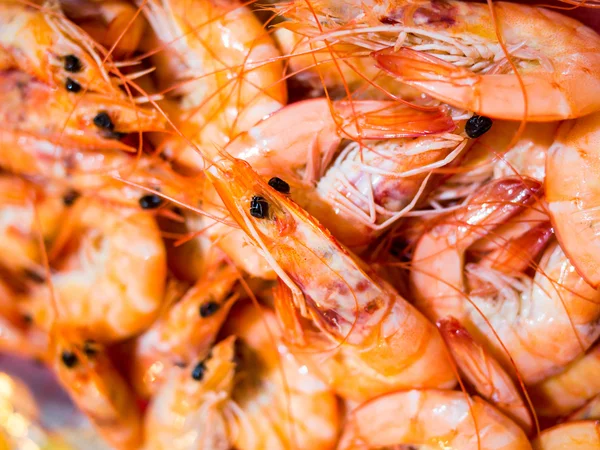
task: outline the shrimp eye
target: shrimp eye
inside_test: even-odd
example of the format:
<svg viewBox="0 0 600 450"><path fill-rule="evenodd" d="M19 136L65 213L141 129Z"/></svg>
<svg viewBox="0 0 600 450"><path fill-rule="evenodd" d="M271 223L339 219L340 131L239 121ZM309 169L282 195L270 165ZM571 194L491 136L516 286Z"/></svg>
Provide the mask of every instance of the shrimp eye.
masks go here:
<svg viewBox="0 0 600 450"><path fill-rule="evenodd" d="M114 129L114 125L108 113L104 112L100 112L93 118L93 123L99 128L105 129L111 131Z"/></svg>
<svg viewBox="0 0 600 450"><path fill-rule="evenodd" d="M192 371L192 378L197 381L201 381L203 378L205 371L206 371L206 367L203 361L201 361L196 365Z"/></svg>
<svg viewBox="0 0 600 450"><path fill-rule="evenodd" d="M150 194L142 197L138 201L141 208L146 209L154 209L158 207L162 204L162 198L155 194Z"/></svg>
<svg viewBox="0 0 600 450"><path fill-rule="evenodd" d="M491 129L493 123L491 119L487 117L483 116L473 115L467 122L465 126L465 132L469 138L477 138L481 136L487 132Z"/></svg>
<svg viewBox="0 0 600 450"><path fill-rule="evenodd" d="M71 92L76 93L80 92L81 88L81 85L72 79L67 77L65 85L67 91Z"/></svg>
<svg viewBox="0 0 600 450"><path fill-rule="evenodd" d="M27 314L23 314L22 317L22 321L23 319L24 324L29 325L33 323L33 318L31 315Z"/></svg>
<svg viewBox="0 0 600 450"><path fill-rule="evenodd" d="M82 66L81 62L77 56L71 54L70 55L66 55L64 59L64 69L69 72L74 73L80 72L82 70Z"/></svg>
<svg viewBox="0 0 600 450"><path fill-rule="evenodd" d="M250 207L250 213L253 217L262 219L268 216L269 205L267 201L263 197L257 196L253 196L251 200Z"/></svg>
<svg viewBox="0 0 600 450"><path fill-rule="evenodd" d="M69 190L63 197L63 204L66 206L72 206L77 199L80 195L77 191L73 190Z"/></svg>
<svg viewBox="0 0 600 450"><path fill-rule="evenodd" d="M44 275L39 273L36 271L31 269L25 268L23 271L23 275L28 279L33 282L39 284L45 283L46 279Z"/></svg>
<svg viewBox="0 0 600 450"><path fill-rule="evenodd" d="M78 361L78 359L76 355L72 352L68 351L63 351L61 355L61 359L64 365L68 368L72 368L77 365Z"/></svg>
<svg viewBox="0 0 600 450"><path fill-rule="evenodd" d="M288 194L290 191L290 187L288 183L281 179L277 177L272 177L268 182L269 185L277 191L281 193Z"/></svg>
<svg viewBox="0 0 600 450"><path fill-rule="evenodd" d="M96 347L95 342L91 340L86 340L83 346L83 350L86 356L91 357L95 356L97 354L98 350Z"/></svg>
<svg viewBox="0 0 600 450"><path fill-rule="evenodd" d="M216 313L219 310L220 306L219 304L213 301L208 301L200 306L199 311L201 317L204 318L209 317Z"/></svg>

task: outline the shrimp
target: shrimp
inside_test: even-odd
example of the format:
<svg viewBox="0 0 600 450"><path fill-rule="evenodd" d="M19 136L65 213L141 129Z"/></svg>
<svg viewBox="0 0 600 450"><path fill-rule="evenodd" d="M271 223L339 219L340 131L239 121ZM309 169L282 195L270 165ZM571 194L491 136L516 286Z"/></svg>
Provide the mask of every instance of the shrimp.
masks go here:
<svg viewBox="0 0 600 450"><path fill-rule="evenodd" d="M438 332L421 314L338 243L324 227L287 197L270 186L245 162L223 154L213 160L211 168L206 172L230 214L247 235L252 245L259 249L291 291L279 305L278 315L293 327L286 330L289 340L299 345L305 338L308 346L313 340L304 335L297 314L307 319L319 329L314 341L322 356L326 350L333 350L334 354L322 357L335 371L335 389L345 397L362 399L403 387L452 387L455 382L448 355ZM347 377L348 370L353 373L354 377Z"/></svg>
<svg viewBox="0 0 600 450"><path fill-rule="evenodd" d="M579 276L559 245L551 239L552 235L547 216L539 212L527 213L541 216L534 219L529 216L514 216L531 204L540 188L540 184L532 180L516 178L506 178L487 184L476 194L466 206L449 214L423 234L415 248L410 279L417 306L430 318L437 319L454 316L479 340L483 339L494 356L507 368L517 370L526 384L532 384L556 373L591 346L600 333L597 323L600 312L598 293ZM535 257L543 251L533 279L525 274ZM486 255L477 263L465 263L465 259L475 256L479 253ZM488 247L495 242L496 251Z"/></svg>
<svg viewBox="0 0 600 450"><path fill-rule="evenodd" d="M144 419L144 447L148 450L157 450L161 449L178 450L196 449L227 450L231 449L226 410L233 387L235 374L234 349L235 337L230 337L213 346L210 356L205 361L201 360L189 367L173 367L150 403Z"/></svg>
<svg viewBox="0 0 600 450"><path fill-rule="evenodd" d="M461 374L475 389L481 396L499 409L521 427L527 435L531 434L533 427L532 417L517 388L510 377L493 357L481 345L477 344L467 331L454 319L443 319L438 322L442 335L453 357L459 368Z"/></svg>
<svg viewBox="0 0 600 450"><path fill-rule="evenodd" d="M174 119L180 131L186 139L179 137L167 138L160 144L165 153L190 170L202 168L202 159L190 144L204 146L223 146L240 132L249 128L261 119L282 107L286 101L286 87L282 80L283 70L278 49L249 8L238 2L225 2L205 0L138 0L137 4L143 11L155 35L156 43L150 53L156 69L155 74L159 89L177 96L178 100L163 105Z"/></svg>
<svg viewBox="0 0 600 450"><path fill-rule="evenodd" d="M274 313L264 308L259 309L252 305L246 304L232 313L232 317L227 323L224 331L238 336L238 374L231 398L239 410L239 416L232 431L232 447L242 450L311 448L324 450L334 448L338 435L339 415L336 397L328 387L300 365L281 341L281 333Z"/></svg>
<svg viewBox="0 0 600 450"><path fill-rule="evenodd" d="M597 450L600 446L600 423L596 421L582 421L563 424L557 426L543 431L537 439L532 442L534 450Z"/></svg>
<svg viewBox="0 0 600 450"><path fill-rule="evenodd" d="M597 180L598 161L600 157L600 112L572 121L564 122L559 129L555 142L549 150L546 166L546 197L548 204L548 209L558 240L577 271L592 287L600 286L600 275L598 254L600 243L598 238L596 214L600 185Z"/></svg>
<svg viewBox="0 0 600 450"><path fill-rule="evenodd" d="M118 449L136 449L140 447L142 435L142 424L141 413L130 388L107 357L103 348L97 343L87 340L82 340L78 335L68 331L53 332L50 364L64 389L67 391L78 408L87 415L98 431L111 445Z"/></svg>
<svg viewBox="0 0 600 450"><path fill-rule="evenodd" d="M122 0L94 0L90 1L72 0L61 0L61 5L69 18L76 21L80 27L86 31L94 40L108 49L113 49L111 55L117 58L130 56L138 48L147 25L137 8Z"/></svg>
<svg viewBox="0 0 600 450"><path fill-rule="evenodd" d="M349 414L337 449L365 449L387 447L398 445L415 445L436 448L468 450L484 449L488 450L497 449L531 449L530 443L522 430L509 419L493 407L478 397L469 398L468 394L452 391L430 390L410 390L387 394L363 404Z"/></svg>
<svg viewBox="0 0 600 450"><path fill-rule="evenodd" d="M240 275L235 268L222 262L207 268L205 277L199 280L185 295L180 301L175 304L156 322L136 340L132 377L136 380L134 384L138 393L144 396L150 396L173 365L188 364L195 359L205 359L214 340L231 307L238 298L237 294L231 292Z"/></svg>
<svg viewBox="0 0 600 450"><path fill-rule="evenodd" d="M567 421L575 421L596 419L600 419L600 394L599 394L590 400L583 406L571 414L567 417Z"/></svg>
<svg viewBox="0 0 600 450"><path fill-rule="evenodd" d="M166 276L166 260L164 244L152 213L128 207L121 207L89 197L81 197L75 202L51 251L53 272L51 279L52 291L47 283L32 286L22 302L24 310L31 316L35 324L46 330L54 323L76 329L88 338L104 342L118 340L130 337L146 329L155 319L162 303ZM58 318L49 309L52 292L57 303Z"/></svg>
<svg viewBox="0 0 600 450"><path fill-rule="evenodd" d="M136 107L126 100L118 100L90 92L86 93L76 93L54 88L39 81L24 73L12 71L0 73L0 96L2 100L0 107L0 116L3 126L0 142L2 153L17 152L14 147L21 148L28 137L47 142L45 147L51 147L55 144L70 147L93 149L113 149L134 150L119 141L125 134L138 131L163 130L162 118L158 117L156 112ZM3 155L0 160L11 159L14 155Z"/></svg>
<svg viewBox="0 0 600 450"><path fill-rule="evenodd" d="M600 54L600 36L576 20L544 8L494 1L493 14L487 4L449 0L437 1L421 0L413 2L399 0L380 2L370 1L349 1L340 6L335 2L319 2L315 8L307 8L306 3L299 1L293 2L293 7L284 7L283 14L293 20L293 29L323 47L325 43L353 46L352 50L338 54L330 49L331 57L339 60L338 64L343 67L348 56L365 56L371 51L378 67L399 80L445 103L494 118L514 120L525 118L530 121L551 121L582 116L600 109ZM497 34L497 28L502 32L504 45L510 54L510 63Z"/></svg>
<svg viewBox="0 0 600 450"><path fill-rule="evenodd" d="M600 394L600 383L597 374L600 369L600 345L596 344L587 354L569 364L562 372L531 387L530 392L538 413L545 417L556 417L565 415L584 405L587 401Z"/></svg>

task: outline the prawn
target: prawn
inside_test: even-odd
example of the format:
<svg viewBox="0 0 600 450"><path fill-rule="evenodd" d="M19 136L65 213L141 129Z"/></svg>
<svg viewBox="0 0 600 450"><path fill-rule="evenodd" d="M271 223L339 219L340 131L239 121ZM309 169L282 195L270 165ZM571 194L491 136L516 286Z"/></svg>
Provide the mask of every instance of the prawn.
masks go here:
<svg viewBox="0 0 600 450"><path fill-rule="evenodd" d="M537 439L532 442L533 450L560 450L564 449L575 450L594 450L600 448L600 423L597 421L581 421L558 425L552 428L543 431Z"/></svg>
<svg viewBox="0 0 600 450"><path fill-rule="evenodd" d="M598 251L600 244L598 237L598 222L596 218L600 188L597 175L600 143L600 112L572 121L564 122L560 127L555 141L549 150L546 166L546 181L545 186L549 212L558 240L577 271L592 287L600 286L600 277Z"/></svg>
<svg viewBox="0 0 600 450"><path fill-rule="evenodd" d="M238 298L237 294L231 292L240 275L236 269L224 262L218 262L212 267L208 266L205 275L175 304L155 323L136 339L133 361L132 378L136 380L134 384L141 395L150 396L173 365L189 364L195 359L204 359L208 354L215 338L230 309Z"/></svg>
<svg viewBox="0 0 600 450"><path fill-rule="evenodd" d="M539 183L529 179L507 178L488 183L462 208L454 211L428 229L421 237L416 246L411 264L410 280L417 307L434 320L451 316L455 317L479 340L483 338L493 354L506 367L516 369L526 384L532 384L556 373L591 346L600 333L597 323L600 312L598 293L579 276L559 245L551 240L552 234L547 216L533 208L527 212L527 206L532 203L540 189ZM538 253L543 253L532 279L525 273ZM465 263L466 258L479 254L486 255L477 263Z"/></svg>
<svg viewBox="0 0 600 450"><path fill-rule="evenodd" d="M345 65L347 56L365 56L371 53L377 66L400 81L448 104L486 116L508 120L548 121L579 117L600 109L600 35L576 20L553 11L538 7L495 1L491 7L486 4L449 0L437 1L421 0L413 2L396 0L383 2L367 1L349 1L341 5L329 1L319 2L315 8L307 8L305 1L296 1L283 9L284 16L291 19L295 31L326 48L339 65ZM352 50L338 55L323 43L352 46ZM502 41L498 39L497 28L502 34Z"/></svg>
<svg viewBox="0 0 600 450"><path fill-rule="evenodd" d="M53 272L50 279L52 290L48 284L38 284L31 286L22 300L23 310L29 314L37 326L47 330L54 323L76 329L88 338L104 342L118 340L130 337L146 329L155 319L162 305L166 274L166 259L164 245L157 225L152 213L129 207L123 207L89 197L80 197L71 208L61 232L51 250ZM49 308L52 291L57 305L58 318Z"/></svg>
<svg viewBox="0 0 600 450"><path fill-rule="evenodd" d="M509 450L532 449L524 432L515 424L492 406L478 397L470 397L462 392L435 390L412 390L389 393L363 404L349 414L337 449L365 449L387 447L398 445L414 445L447 449L474 450L478 449L495 450L504 449Z"/></svg>
<svg viewBox="0 0 600 450"><path fill-rule="evenodd" d="M533 424L531 415L517 388L511 378L500 365L486 350L483 346L479 345L461 325L454 318L438 320L438 326L447 345L462 375L475 389L483 398L492 404L505 414L521 427L527 435L531 435L533 428Z"/></svg>
<svg viewBox="0 0 600 450"><path fill-rule="evenodd" d="M223 146L239 133L285 105L287 94L286 87L282 80L282 67L279 50L248 7L238 2L225 2L205 0L138 0L137 4L142 10L154 33L155 44L148 54L152 56L158 88L172 96L177 96L177 100L168 100L162 105L174 119L178 129L185 139L180 136L167 137L160 144L160 148L179 164L191 170L202 169L202 159L190 144L204 146Z"/></svg>
<svg viewBox="0 0 600 450"><path fill-rule="evenodd" d="M289 341L297 343L313 341L302 329L297 314L307 319L319 329L314 342L323 355L327 347L334 350L335 356L324 357L325 363L336 370L335 389L345 397L362 399L403 387L451 387L455 382L447 352L435 327L386 283L369 270L350 253L315 219L284 195L267 184L246 162L222 154L213 159L211 168L205 171L230 214L243 230L252 244L259 249L290 290L279 303L278 316L292 328L287 328ZM357 376L351 378L347 376L348 370Z"/></svg>

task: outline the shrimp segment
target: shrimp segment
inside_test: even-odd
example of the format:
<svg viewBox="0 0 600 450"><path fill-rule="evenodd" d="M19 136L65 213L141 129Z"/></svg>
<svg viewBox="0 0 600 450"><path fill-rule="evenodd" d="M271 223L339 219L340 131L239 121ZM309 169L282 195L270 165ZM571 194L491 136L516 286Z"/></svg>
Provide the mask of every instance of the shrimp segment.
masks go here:
<svg viewBox="0 0 600 450"><path fill-rule="evenodd" d="M380 50L373 54L378 66L402 81L444 102L487 116L504 119L526 119L532 121L548 121L579 117L600 110L600 36L576 20L547 9L503 2L494 2L494 19L487 4L446 0L442 2L422 1L415 4L401 1L386 5L382 16L392 24L384 28L383 34L412 35L418 43L414 43L407 37L389 45L403 48L398 50L391 48ZM507 61L496 37L496 22L518 72L518 77Z"/></svg>
<svg viewBox="0 0 600 450"><path fill-rule="evenodd" d="M304 317L311 320L322 332L320 342L333 348L343 348L351 357L357 366L382 381L382 390L411 386L450 387L455 381L444 345L435 327L388 285L368 271L313 218L289 199L272 188L255 173L247 163L224 155L222 159L215 160L207 173L229 212L244 231L253 245L262 252L277 273L291 290L291 301L281 302L285 309L280 316L294 316L296 309ZM362 398L373 396L375 391L366 390L359 392L352 386L340 386L346 396ZM351 382L347 377L340 382Z"/></svg>
<svg viewBox="0 0 600 450"><path fill-rule="evenodd" d="M484 347L475 342L468 332L454 319L445 319L438 322L442 335L462 375L476 390L480 395L521 426L527 435L531 434L533 427L531 415L518 390L511 378L494 358L486 351Z"/></svg>
<svg viewBox="0 0 600 450"><path fill-rule="evenodd" d="M544 431L541 434L533 443L533 450L597 450L600 446L600 423L597 421L582 421L559 425Z"/></svg>
<svg viewBox="0 0 600 450"><path fill-rule="evenodd" d="M425 390L411 390L387 394L362 405L350 413L340 440L339 449L371 449L400 445L420 445L435 448L470 450L497 450L504 449L509 450L531 449L528 439L519 427L489 404L477 397L469 398L467 394L453 391Z"/></svg>

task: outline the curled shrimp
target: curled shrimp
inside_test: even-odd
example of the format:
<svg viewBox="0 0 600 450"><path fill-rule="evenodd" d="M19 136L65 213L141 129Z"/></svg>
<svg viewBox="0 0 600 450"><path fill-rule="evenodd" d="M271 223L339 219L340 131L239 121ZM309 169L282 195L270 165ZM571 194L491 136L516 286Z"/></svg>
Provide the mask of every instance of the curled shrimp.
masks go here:
<svg viewBox="0 0 600 450"><path fill-rule="evenodd" d="M22 302L24 309L38 326L47 329L54 323L76 329L86 336L103 342L121 339L132 336L147 328L155 320L162 302L166 276L166 261L164 245L156 221L151 213L130 207L122 207L88 197L80 197L73 206L61 232L51 250L53 272L51 278L52 290L48 284L33 285ZM52 296L56 300L58 317L50 310Z"/></svg>
<svg viewBox="0 0 600 450"><path fill-rule="evenodd" d="M81 339L78 334L63 331L52 333L53 345L51 349L50 363L61 384L81 411L86 414L100 434L117 449L136 449L140 447L142 435L142 424L141 413L130 388L106 355L104 350L98 343Z"/></svg>
<svg viewBox="0 0 600 450"><path fill-rule="evenodd" d="M597 237L597 218L598 198L600 191L597 174L600 140L600 112L572 121L564 122L559 129L556 139L549 152L546 164L546 195L550 217L557 236L565 252L580 275L592 286L598 287L600 283L598 248L600 241Z"/></svg>
<svg viewBox="0 0 600 450"><path fill-rule="evenodd" d="M139 0L138 4L142 9L155 35L156 41L150 53L156 67L155 76L159 89L178 98L164 105L187 140L177 137L167 138L161 144L161 148L179 163L191 169L202 168L202 159L189 144L222 147L240 132L249 128L261 119L285 105L287 93L281 78L283 74L279 51L268 34L248 7L241 3L204 0L185 1L181 0Z"/></svg>
<svg viewBox="0 0 600 450"><path fill-rule="evenodd" d="M530 392L538 414L544 417L556 417L563 416L583 406L587 401L600 394L600 384L597 374L600 369L600 345L596 344L588 353L570 364L560 373L544 380L530 388Z"/></svg>
<svg viewBox="0 0 600 450"><path fill-rule="evenodd" d="M485 339L487 345L506 368L516 368L526 383L531 384L556 373L591 346L600 333L597 323L600 312L598 293L579 276L559 245L550 239L553 235L546 215L531 204L540 188L539 183L527 179L505 178L487 184L463 207L448 214L423 234L416 246L411 265L411 283L417 306L434 320L454 315L477 339ZM478 262L466 263L467 258L483 255ZM525 273L530 266L536 269L532 279ZM532 263L540 253L542 259L536 264Z"/></svg>
<svg viewBox="0 0 600 450"><path fill-rule="evenodd" d="M537 439L532 442L534 450L561 450L565 449L574 450L594 450L600 448L600 423L597 421L582 421L558 425L552 428L543 431Z"/></svg>
<svg viewBox="0 0 600 450"><path fill-rule="evenodd" d="M204 359L208 354L215 338L230 309L238 298L237 294L231 292L240 275L234 267L222 262L207 268L206 276L202 278L175 304L155 323L137 338L135 349L132 373L137 392L147 397L153 392L173 365L181 364L186 365L197 359Z"/></svg>
<svg viewBox="0 0 600 450"><path fill-rule="evenodd" d="M455 319L443 319L438 322L442 335L458 367L462 377L485 399L509 417L523 429L527 435L531 434L533 427L531 415L517 388L509 375L492 356L488 354L484 347L475 342L468 332Z"/></svg>
<svg viewBox="0 0 600 450"><path fill-rule="evenodd" d="M401 445L414 445L438 448L467 450L472 449L504 449L508 450L531 449L530 443L522 430L509 419L493 407L478 397L471 397L461 392L434 390L410 390L387 394L363 404L350 413L345 425L338 448L342 450L351 449L371 449Z"/></svg>
<svg viewBox="0 0 600 450"><path fill-rule="evenodd" d="M324 227L287 197L270 186L245 162L224 154L220 157L215 157L207 174L231 215L246 234L251 243L259 250L286 284L289 290L278 303L278 314L286 324L288 339L300 347L313 346L310 351L302 353L317 355L330 374L324 378L345 397L363 399L401 387L451 387L455 382L447 352L435 327L407 302L389 285L381 280L338 243ZM314 335L303 330L298 314L311 321L320 331ZM357 376L347 377L348 369Z"/></svg>

